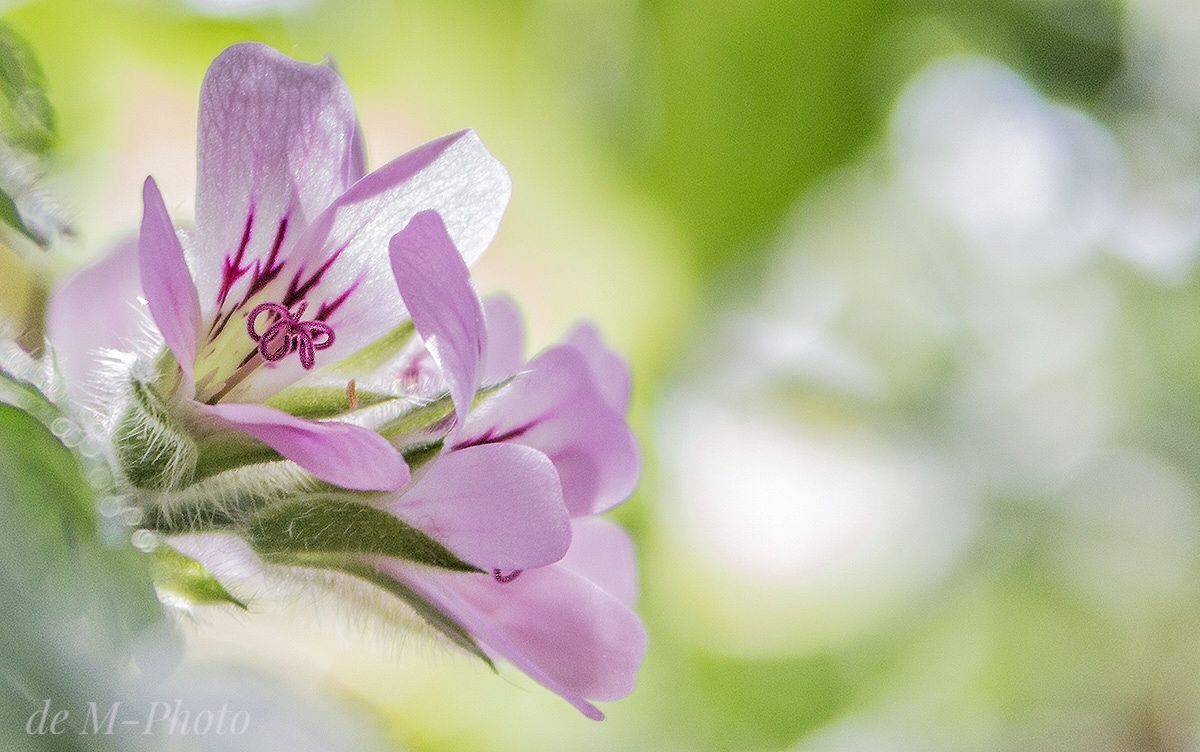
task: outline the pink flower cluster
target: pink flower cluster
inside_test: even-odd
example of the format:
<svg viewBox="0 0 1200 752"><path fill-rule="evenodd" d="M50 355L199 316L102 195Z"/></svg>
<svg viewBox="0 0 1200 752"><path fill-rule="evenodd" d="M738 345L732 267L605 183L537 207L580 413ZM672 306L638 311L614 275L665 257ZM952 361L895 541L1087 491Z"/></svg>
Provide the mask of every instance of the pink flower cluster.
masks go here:
<svg viewBox="0 0 1200 752"><path fill-rule="evenodd" d="M122 347L144 316L129 298L143 296L161 344L148 385L169 422L207 446L233 435L270 453L269 462L292 462L319 486L388 513L437 542L474 571L444 568L422 561L353 550L355 563L420 597L474 639L486 654L507 660L593 718L604 717L588 700L614 700L629 693L646 648L646 632L631 608L637 586L632 545L622 529L597 516L630 496L640 473L639 450L624 417L630 402L629 369L589 325L580 325L560 343L525 361L519 313L509 298L479 299L467 269L494 237L511 191L507 173L469 130L442 137L366 174L360 131L346 85L331 67L298 63L261 44L231 46L212 63L201 92L195 227L183 232L174 224L152 177L144 183L144 215L135 252L120 253L62 286L51 302L50 335L66 373L87 371L98 347ZM296 396L340 391L347 397L341 410L298 410ZM190 465L164 483L174 492L190 483Z"/></svg>

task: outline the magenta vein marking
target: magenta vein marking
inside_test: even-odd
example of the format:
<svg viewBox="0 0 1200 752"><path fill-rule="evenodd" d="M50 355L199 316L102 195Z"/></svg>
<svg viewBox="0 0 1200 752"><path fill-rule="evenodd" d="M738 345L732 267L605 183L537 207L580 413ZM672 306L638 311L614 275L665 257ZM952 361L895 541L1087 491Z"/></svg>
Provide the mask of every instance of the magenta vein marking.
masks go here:
<svg viewBox="0 0 1200 752"><path fill-rule="evenodd" d="M455 450L486 444L498 443L518 438L533 428L541 422L541 417L523 425L498 435L493 435L493 429L489 428L480 436L460 442L451 448Z"/></svg>

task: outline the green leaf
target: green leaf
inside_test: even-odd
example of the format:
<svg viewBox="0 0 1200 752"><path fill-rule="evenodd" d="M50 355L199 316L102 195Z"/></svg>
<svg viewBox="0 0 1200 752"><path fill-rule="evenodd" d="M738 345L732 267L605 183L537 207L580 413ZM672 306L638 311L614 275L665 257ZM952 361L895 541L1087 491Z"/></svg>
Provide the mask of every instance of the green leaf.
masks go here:
<svg viewBox="0 0 1200 752"><path fill-rule="evenodd" d="M192 604L202 605L230 603L246 611L246 605L231 594L202 563L163 543L153 551L151 569L156 589L185 600Z"/></svg>
<svg viewBox="0 0 1200 752"><path fill-rule="evenodd" d="M26 406L52 409L47 402L43 405L36 402L41 393L30 385L5 374L0 381L0 399L17 403L0 405L0 481L0 507L9 513L4 517L20 514L25 507L29 506L31 524L47 525L45 532L53 539L62 538L64 543L75 541L92 541L96 538L94 510L91 503L91 491L83 479L78 461L58 440L48 433L39 416L21 409ZM52 509L43 509L40 497L43 493L53 504ZM8 541L15 545L21 541Z"/></svg>
<svg viewBox="0 0 1200 752"><path fill-rule="evenodd" d="M12 197L0 188L0 221L2 221L42 248L46 248L49 244L46 238L29 227L22 218Z"/></svg>
<svg viewBox="0 0 1200 752"><path fill-rule="evenodd" d="M439 542L383 510L350 500L332 497L318 497L295 501L288 501L265 508L248 521L242 536L261 554L347 553L386 556L455 571L478 572L483 571L460 559Z"/></svg>
<svg viewBox="0 0 1200 752"><path fill-rule="evenodd" d="M143 656L153 659L174 642L151 586L147 558L130 545L124 535L101 535L94 495L86 480L79 459L51 434L38 418L10 405L0 403L0 515L4 528L0 546L0 725L0 749L26 749L29 738L22 732L30 711L44 697L69 707L88 701L110 703L132 665Z"/></svg>
<svg viewBox="0 0 1200 752"><path fill-rule="evenodd" d="M37 154L43 153L53 145L56 137L55 116L46 93L45 77L31 47L8 25L0 23L0 92L7 106L3 110L0 122L9 141L22 148Z"/></svg>
<svg viewBox="0 0 1200 752"><path fill-rule="evenodd" d="M13 406L29 414L48 427L56 420L64 417L59 409L33 384L5 370L0 367L0 401Z"/></svg>
<svg viewBox="0 0 1200 752"><path fill-rule="evenodd" d="M309 419L320 419L338 416L359 409L397 399L394 395L364 390L355 390L357 404L352 407L349 400L347 389L338 387L318 386L297 386L282 390L266 400L265 404L297 417Z"/></svg>

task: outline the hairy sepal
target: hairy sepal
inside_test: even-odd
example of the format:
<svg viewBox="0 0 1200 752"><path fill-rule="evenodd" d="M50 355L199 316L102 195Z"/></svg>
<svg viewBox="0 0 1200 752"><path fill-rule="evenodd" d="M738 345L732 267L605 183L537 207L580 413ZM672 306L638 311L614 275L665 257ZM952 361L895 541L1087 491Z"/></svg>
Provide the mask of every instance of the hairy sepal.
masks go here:
<svg viewBox="0 0 1200 752"><path fill-rule="evenodd" d="M415 332L415 326L409 318L386 334L352 354L322 369L322 375L344 375L348 377L362 376L380 368L398 355L411 341Z"/></svg>
<svg viewBox="0 0 1200 752"><path fill-rule="evenodd" d="M401 447L418 442L420 436L434 432L445 433L450 427L455 410L451 396L447 391L435 399L415 407L391 419L379 428L378 432L396 446ZM476 408L511 382L512 377L496 384L481 388L477 392L472 403L472 408Z"/></svg>
<svg viewBox="0 0 1200 752"><path fill-rule="evenodd" d="M276 553L263 556L264 560L273 565L299 568L323 570L347 574L364 581L395 597L408 606L427 624L452 643L484 662L495 672L496 668L492 660L476 641L469 632L425 598L400 581L379 571L368 562L353 555L306 553Z"/></svg>
<svg viewBox="0 0 1200 752"><path fill-rule="evenodd" d="M117 426L113 439L117 461L123 475L136 488L155 491L172 491L183 487L193 482L199 453L196 442L190 433L172 412L167 402L152 385L135 379L131 382L130 401Z"/></svg>
<svg viewBox="0 0 1200 752"><path fill-rule="evenodd" d="M436 540L385 511L354 500L333 496L316 496L275 504L259 511L245 523L241 536L263 557L345 554L389 557L457 572L482 572L479 568L462 560Z"/></svg>
<svg viewBox="0 0 1200 752"><path fill-rule="evenodd" d="M354 411L397 399L394 395L366 390L355 390L352 405L349 389L335 386L295 386L283 390L265 400L265 404L297 417L309 419L320 419L338 417Z"/></svg>
<svg viewBox="0 0 1200 752"><path fill-rule="evenodd" d="M235 430L223 429L203 437L198 444L198 453L194 476L195 481L203 480L231 470L265 463L278 462L284 459L278 452L263 442L245 433Z"/></svg>
<svg viewBox="0 0 1200 752"><path fill-rule="evenodd" d="M181 601L187 605L231 604L243 610L247 610L246 604L233 596L203 564L166 544L157 547L151 555L151 570L155 588L161 599L168 601Z"/></svg>

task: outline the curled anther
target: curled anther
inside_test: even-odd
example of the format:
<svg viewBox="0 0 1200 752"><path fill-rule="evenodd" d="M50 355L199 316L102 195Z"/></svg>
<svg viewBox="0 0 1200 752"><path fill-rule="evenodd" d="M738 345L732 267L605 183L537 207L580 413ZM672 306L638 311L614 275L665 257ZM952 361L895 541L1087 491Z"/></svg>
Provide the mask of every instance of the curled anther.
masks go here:
<svg viewBox="0 0 1200 752"><path fill-rule="evenodd" d="M501 570L497 568L492 570L492 576L495 581L502 584L506 584L511 582L517 578L524 570L518 569L514 570L507 574L502 574Z"/></svg>
<svg viewBox="0 0 1200 752"><path fill-rule="evenodd" d="M277 361L294 352L298 352L302 367L306 370L312 369L315 363L315 352L330 347L335 339L334 331L326 322L314 320L300 321L307 304L301 300L294 315L282 303L264 302L254 308L247 319L248 334L258 345L258 353L269 362ZM258 333L256 324L260 315L268 311L276 318L262 334Z"/></svg>

